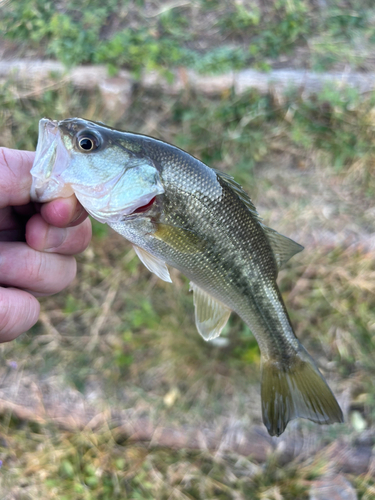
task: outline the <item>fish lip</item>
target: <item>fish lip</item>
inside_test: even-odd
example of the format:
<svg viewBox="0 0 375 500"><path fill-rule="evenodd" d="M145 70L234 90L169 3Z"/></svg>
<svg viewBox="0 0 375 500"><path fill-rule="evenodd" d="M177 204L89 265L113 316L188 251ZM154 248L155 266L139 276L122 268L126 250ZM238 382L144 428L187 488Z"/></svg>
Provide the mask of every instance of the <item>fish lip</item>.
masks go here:
<svg viewBox="0 0 375 500"><path fill-rule="evenodd" d="M48 168L46 157L48 150L53 146L54 138L58 130L56 122L47 118L43 118L39 122L38 141L33 165L30 172L32 176L32 182L30 194L32 200L38 202L43 201L43 186L44 182L43 175ZM52 157L50 153L49 158Z"/></svg>
<svg viewBox="0 0 375 500"><path fill-rule="evenodd" d="M44 118L39 121L39 136L41 137L41 141L38 140L37 148L36 153L38 153L39 141L40 143L40 148L41 150L45 149L43 147L46 142L49 142L45 139L48 139L48 135L51 134L54 136L57 136L59 132L59 122L55 120L52 120L48 118Z"/></svg>
<svg viewBox="0 0 375 500"><path fill-rule="evenodd" d="M67 156L64 150L58 147L61 140L61 134L58 121L44 118L39 121L39 133L38 140L34 162L30 172L32 177L32 182L30 192L30 197L32 201L41 202L47 202L57 197L56 194L63 193L59 196L67 197L73 194L73 190L68 188L64 189L63 183L59 179L59 174L56 175L56 170L63 171L67 163Z"/></svg>

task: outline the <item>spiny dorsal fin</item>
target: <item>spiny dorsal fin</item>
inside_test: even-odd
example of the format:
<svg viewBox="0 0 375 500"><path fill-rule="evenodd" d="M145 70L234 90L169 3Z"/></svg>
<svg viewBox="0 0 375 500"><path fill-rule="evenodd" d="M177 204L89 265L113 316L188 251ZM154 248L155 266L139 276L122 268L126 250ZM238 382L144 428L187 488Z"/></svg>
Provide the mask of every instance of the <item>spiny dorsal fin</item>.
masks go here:
<svg viewBox="0 0 375 500"><path fill-rule="evenodd" d="M168 269L165 262L154 256L145 250L135 245L132 245L137 255L140 259L147 269L155 274L161 279L167 282L172 282Z"/></svg>
<svg viewBox="0 0 375 500"><path fill-rule="evenodd" d="M262 224L261 224L264 231L270 244L277 263L278 269L282 268L285 263L294 255L304 249L304 247L287 237L282 235L276 231Z"/></svg>
<svg viewBox="0 0 375 500"><path fill-rule="evenodd" d="M249 210L255 219L259 222L263 221L262 220L257 211L255 206L248 195L243 189L240 184L237 183L229 174L213 169L218 176L234 191L239 198L246 206Z"/></svg>
<svg viewBox="0 0 375 500"><path fill-rule="evenodd" d="M190 288L194 293L195 316L196 326L201 336L207 341L217 338L226 324L230 316L231 310L192 282L190 284Z"/></svg>

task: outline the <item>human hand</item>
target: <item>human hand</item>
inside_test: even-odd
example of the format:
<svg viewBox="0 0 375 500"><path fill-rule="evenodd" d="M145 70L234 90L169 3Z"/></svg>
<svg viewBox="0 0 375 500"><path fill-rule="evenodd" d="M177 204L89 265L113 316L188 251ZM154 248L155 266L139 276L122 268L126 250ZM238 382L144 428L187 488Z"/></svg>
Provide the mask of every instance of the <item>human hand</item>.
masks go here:
<svg viewBox="0 0 375 500"><path fill-rule="evenodd" d="M91 240L91 225L86 213L75 197L57 199L37 207L30 201L31 169L35 153L4 148L0 148L0 342L12 340L35 324L39 316L40 308L36 296L50 295L61 291L74 279L76 272L76 262L73 255L84 250Z"/></svg>

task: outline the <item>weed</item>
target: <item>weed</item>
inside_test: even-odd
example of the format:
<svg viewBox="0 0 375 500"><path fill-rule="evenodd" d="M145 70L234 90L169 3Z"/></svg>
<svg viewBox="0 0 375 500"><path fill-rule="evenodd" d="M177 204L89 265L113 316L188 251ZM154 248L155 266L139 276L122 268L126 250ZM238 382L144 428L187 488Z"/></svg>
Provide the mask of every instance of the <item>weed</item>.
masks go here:
<svg viewBox="0 0 375 500"><path fill-rule="evenodd" d="M37 491L40 499L74 498L78 500L154 499L167 500L172 492L178 498L216 498L225 500L239 498L267 498L304 499L308 497L303 474L293 465L281 469L271 460L263 471L249 460L230 455L211 454L207 451L170 450L144 447L129 442L122 445L117 444L111 431L72 433L59 433L56 428L43 429L39 435L30 431L30 427L17 428L17 424L8 442L9 448L2 452L3 467L9 474L5 475L5 488L23 477L23 492L27 494ZM0 429L4 430L4 422L0 420ZM279 497L272 495L277 489ZM22 443L26 443L26 448L22 448Z"/></svg>
<svg viewBox="0 0 375 500"><path fill-rule="evenodd" d="M123 67L129 68L137 77L144 70L157 70L169 76L171 68L185 66L204 73L220 73L243 68L250 65L262 70L270 69L279 59L303 49L303 59L297 56L297 65L324 70L349 62L354 66L370 64L375 38L372 24L373 6L353 3L351 10L345 12L339 2L330 2L326 9L317 10L311 1L275 0L270 8L265 4L252 5L241 2L208 2L199 0L192 5L185 3L181 5L166 5L159 0L147 7L143 2L112 0L105 2L84 0L79 11L72 0L57 3L50 0L18 0L4 3L0 23L0 31L27 53L51 56L69 66L86 63L106 63L112 75Z"/></svg>

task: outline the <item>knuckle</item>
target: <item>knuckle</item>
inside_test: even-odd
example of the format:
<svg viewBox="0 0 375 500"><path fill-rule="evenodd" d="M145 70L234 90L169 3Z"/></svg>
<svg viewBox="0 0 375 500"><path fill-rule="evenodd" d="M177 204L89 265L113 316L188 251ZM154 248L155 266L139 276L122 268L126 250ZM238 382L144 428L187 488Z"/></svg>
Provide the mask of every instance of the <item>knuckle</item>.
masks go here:
<svg viewBox="0 0 375 500"><path fill-rule="evenodd" d="M1 190L2 194L9 194L14 190L15 174L12 169L10 165L8 149L0 146L0 167L2 171L2 174L0 178L0 182ZM3 170L5 170L5 174L4 175Z"/></svg>
<svg viewBox="0 0 375 500"><path fill-rule="evenodd" d="M46 254L42 252L30 251L27 255L25 263L25 267L24 271L27 279L31 282L40 283L46 279L47 273L47 269Z"/></svg>
<svg viewBox="0 0 375 500"><path fill-rule="evenodd" d="M0 147L0 165L5 167L9 169L10 171L10 168L8 160L8 149L4 147Z"/></svg>
<svg viewBox="0 0 375 500"><path fill-rule="evenodd" d="M70 228L69 235L63 245L65 251L70 254L74 254L79 253L85 250L89 244L91 240L91 224L88 219L87 222L85 221L79 225L73 228Z"/></svg>

